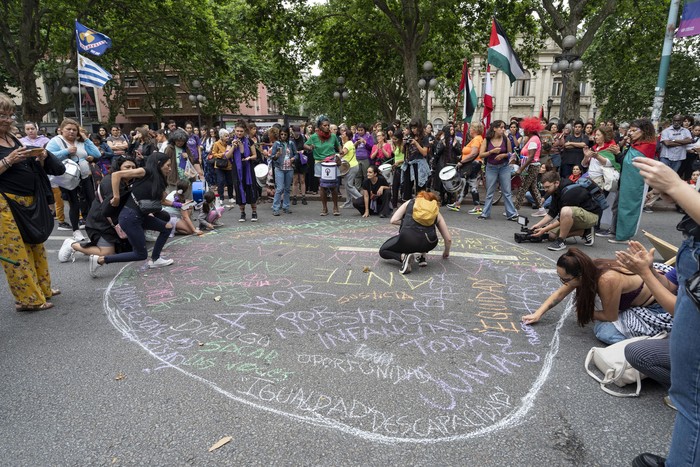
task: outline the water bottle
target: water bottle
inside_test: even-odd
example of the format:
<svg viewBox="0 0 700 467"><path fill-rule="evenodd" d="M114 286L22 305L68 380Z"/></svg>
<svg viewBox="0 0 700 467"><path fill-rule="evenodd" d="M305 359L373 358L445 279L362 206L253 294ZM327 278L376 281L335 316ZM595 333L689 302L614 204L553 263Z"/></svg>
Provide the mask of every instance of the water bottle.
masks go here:
<svg viewBox="0 0 700 467"><path fill-rule="evenodd" d="M215 207L218 208L222 207L222 203L219 193L215 194Z"/></svg>

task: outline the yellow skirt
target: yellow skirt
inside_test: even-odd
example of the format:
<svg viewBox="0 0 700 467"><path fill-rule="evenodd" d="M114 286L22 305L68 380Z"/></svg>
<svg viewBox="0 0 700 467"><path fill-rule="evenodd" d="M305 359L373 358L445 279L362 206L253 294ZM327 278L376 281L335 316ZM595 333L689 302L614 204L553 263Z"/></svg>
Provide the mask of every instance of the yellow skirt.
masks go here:
<svg viewBox="0 0 700 467"><path fill-rule="evenodd" d="M17 303L22 306L32 306L43 305L51 296L51 280L44 244L25 244L22 238L9 206L4 197L0 195L0 255L20 263L16 266L2 260L1 262L11 291ZM7 194L7 196L24 206L30 206L34 200L34 196L23 196Z"/></svg>

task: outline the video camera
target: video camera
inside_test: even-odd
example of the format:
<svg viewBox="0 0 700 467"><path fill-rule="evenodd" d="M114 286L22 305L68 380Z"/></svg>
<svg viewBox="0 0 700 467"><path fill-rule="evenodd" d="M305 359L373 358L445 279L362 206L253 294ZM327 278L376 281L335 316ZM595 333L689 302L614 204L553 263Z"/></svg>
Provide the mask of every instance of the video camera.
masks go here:
<svg viewBox="0 0 700 467"><path fill-rule="evenodd" d="M526 242L535 243L540 243L546 240L546 235L540 236L534 236L532 230L527 227L529 223L529 218L522 216L518 216L518 223L520 226L520 232L514 233L514 239L516 243L522 243Z"/></svg>

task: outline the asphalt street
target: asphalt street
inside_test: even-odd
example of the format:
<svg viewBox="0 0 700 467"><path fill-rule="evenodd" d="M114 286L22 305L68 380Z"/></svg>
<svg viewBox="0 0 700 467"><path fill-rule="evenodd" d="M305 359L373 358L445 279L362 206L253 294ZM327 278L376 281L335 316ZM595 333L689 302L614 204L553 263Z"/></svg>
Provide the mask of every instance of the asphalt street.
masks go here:
<svg viewBox="0 0 700 467"><path fill-rule="evenodd" d="M356 211L345 209L340 217L319 217L320 202L314 201L293 207L293 214L272 217L269 203L259 205L260 222L238 223L237 209L224 213L224 227L202 237L177 237L169 241L163 254L176 260L169 269L147 270L144 263L106 265L91 279L86 256L61 265L55 255L68 232L55 232L46 244L54 286L63 290L51 311L16 313L5 280L0 285L0 395L0 465L477 465L481 466L566 465L627 466L639 452L666 453L675 413L663 404L664 388L646 379L639 398L617 398L602 392L583 368L588 349L598 345L590 325L581 329L562 304L533 326L520 325L520 316L534 310L559 283L553 267L561 252L548 251L545 244L513 243L517 225L502 217L503 206L496 206L489 221L477 221L473 215L442 210L455 240L450 259L430 254L427 265L401 277L396 264L378 258L378 247L398 230L383 218L362 219ZM671 209L643 215L641 227L677 245L682 239L675 226L682 216ZM611 258L622 247L598 238L592 247L578 246L593 257ZM228 435L232 441L209 453L209 447Z"/></svg>

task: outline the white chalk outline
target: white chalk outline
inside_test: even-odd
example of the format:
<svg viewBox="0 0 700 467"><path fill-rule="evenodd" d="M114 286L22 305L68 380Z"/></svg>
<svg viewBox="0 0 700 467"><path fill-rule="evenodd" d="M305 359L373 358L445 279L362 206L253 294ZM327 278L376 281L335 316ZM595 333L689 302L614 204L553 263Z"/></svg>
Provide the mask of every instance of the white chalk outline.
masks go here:
<svg viewBox="0 0 700 467"><path fill-rule="evenodd" d="M109 294L121 273L133 263L128 263L122 267L109 284L103 296L103 306L110 322L118 330L127 338L141 347L156 360L190 377L203 383L223 395L238 402L246 404L254 408L301 421L317 426L333 428L345 433L378 443L387 444L412 443L417 444L434 444L445 442L464 440L479 437L506 428L512 428L520 424L533 405L537 394L545 382L553 366L554 358L558 352L560 344L559 332L573 308L573 298L570 299L556 326L550 345L550 349L547 353L541 370L530 389L521 399L522 405L494 424L469 433L437 438L407 438L387 436L366 431L317 414L313 417L287 412L250 401L223 389L216 384L202 377L187 371L160 358L147 348L129 332L130 328L118 315L118 311L109 304ZM497 241L523 248L522 246L496 238L490 235L478 233L459 228L453 229L491 238ZM534 251L529 250L553 262L554 260Z"/></svg>

